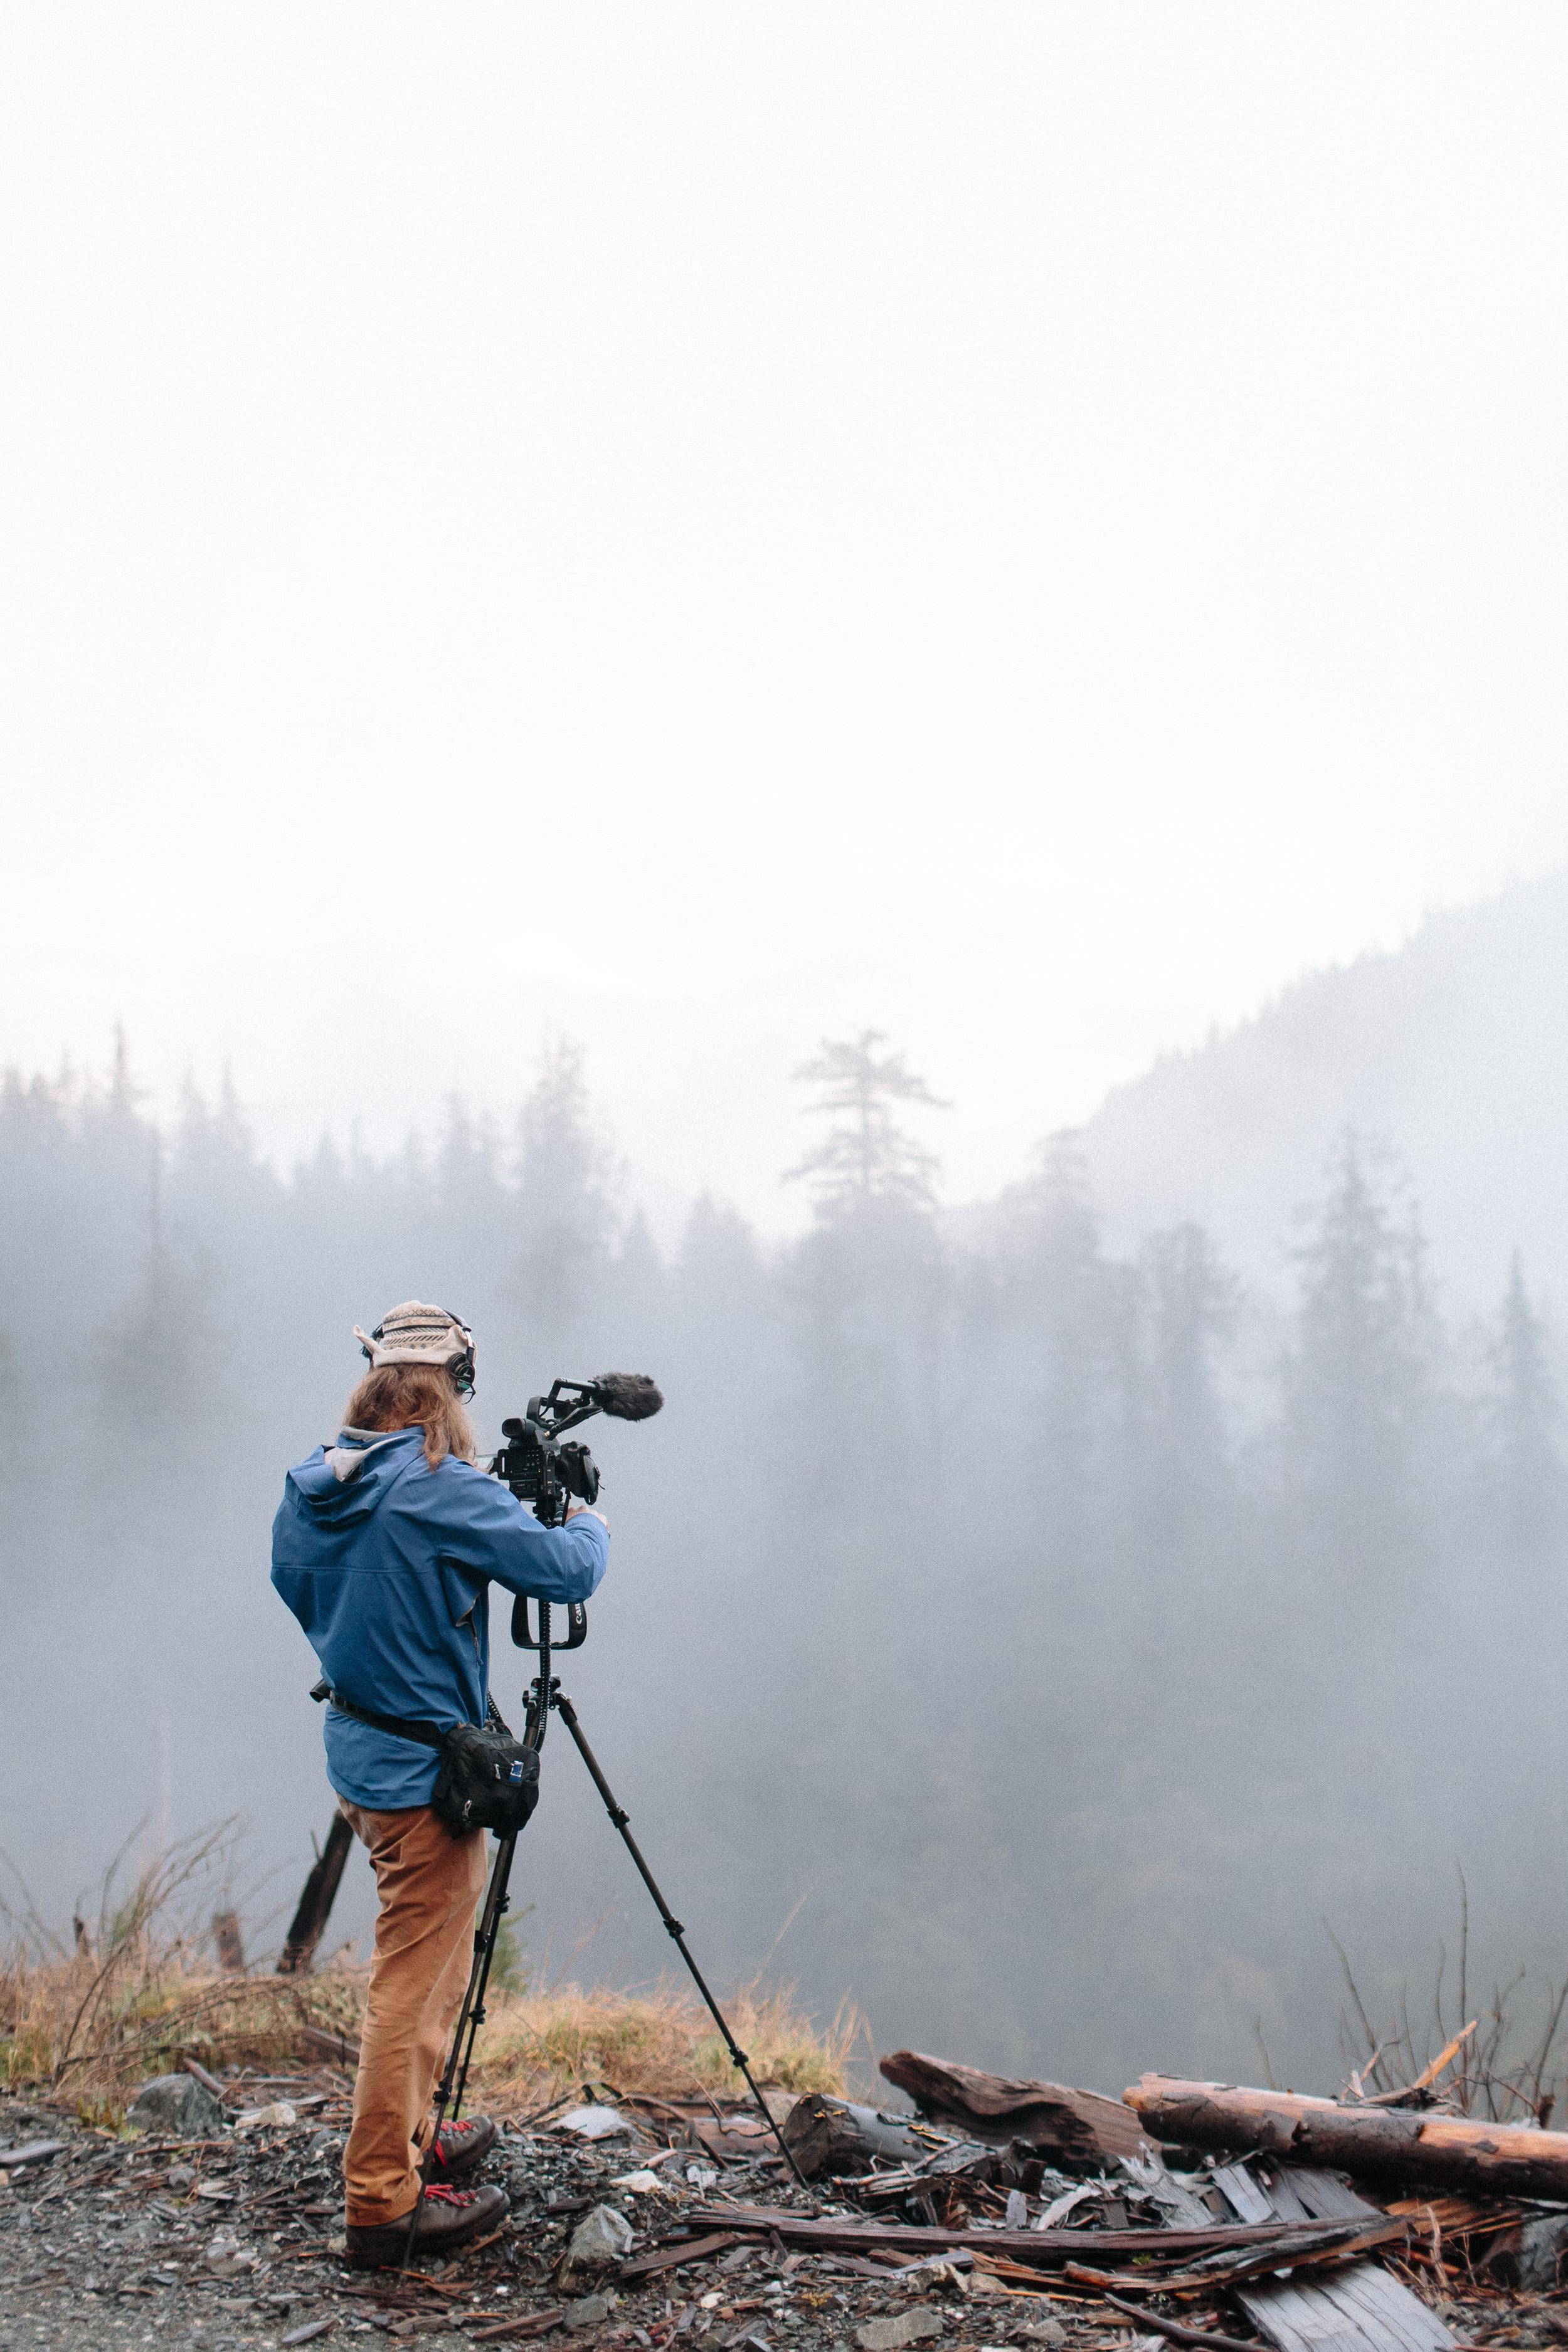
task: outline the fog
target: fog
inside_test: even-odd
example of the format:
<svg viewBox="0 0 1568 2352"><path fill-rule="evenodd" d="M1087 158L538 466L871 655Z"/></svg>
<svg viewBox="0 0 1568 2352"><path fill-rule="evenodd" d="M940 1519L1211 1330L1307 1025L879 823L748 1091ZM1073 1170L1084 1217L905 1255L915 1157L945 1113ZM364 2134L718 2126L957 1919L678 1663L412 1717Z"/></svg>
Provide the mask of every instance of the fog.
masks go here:
<svg viewBox="0 0 1568 2352"><path fill-rule="evenodd" d="M543 1027L584 1036L660 1233L709 1185L768 1230L799 1219L775 1178L795 1150L784 1076L824 1035L889 1026L963 1113L945 1142L950 1198L995 1192L1037 1139L1306 969L1399 941L1425 910L1568 857L1563 769L1568 487L1563 445L1566 26L1550 6L698 5L115 6L12 10L0 90L0 719L8 790L0 959L5 1059L99 1058L119 1016L166 1118L189 1066L214 1093L227 1060L282 1166L328 1131L386 1151L451 1088L503 1118L525 1089Z"/></svg>
<svg viewBox="0 0 1568 2352"><path fill-rule="evenodd" d="M6 1217L8 1843L55 1916L141 1813L155 1839L238 1811L250 1826L235 1882L258 1953L329 1813L309 1649L267 1584L268 1528L284 1465L331 1433L356 1362L349 1329L419 1281L479 1333L479 1420L488 1435L554 1375L650 1368L669 1396L657 1422L601 1427L613 1565L565 1683L649 1853L721 1982L772 1964L822 2011L852 1995L879 2039L1111 2084L1141 2065L1337 2080L1335 1929L1375 2003L1426 1979L1457 1926L1464 1866L1480 1966L1559 1966L1565 1897L1562 1642L1565 1492L1550 1337L1521 1269L1481 1323L1446 1322L1404 1177L1374 1139L1338 1138L1273 1296L1240 1283L1217 1236L1188 1223L1105 1251L1077 1140L1057 1137L998 1198L955 1222L933 1206L935 1108L887 1045L843 1040L800 1085L814 1217L800 1241L768 1246L722 1202L700 1199L668 1256L614 1180L580 1050L562 1041L503 1129L452 1108L436 1133L385 1161L322 1150L285 1183L256 1160L240 1104L188 1095L167 1148L138 1109L128 1063L97 1091L9 1081L0 1108ZM668 1949L574 1755L556 1738L524 1857L528 1948L542 1970L644 1979ZM515 1718L524 1671L497 1609L495 1695ZM365 1933L370 1882L352 1870L334 1934Z"/></svg>
<svg viewBox="0 0 1568 2352"><path fill-rule="evenodd" d="M1335 1930L1375 2011L1426 1986L1468 1883L1476 1972L1564 1974L1562 1048L1568 923L1568 24L1546 6L752 5L59 6L10 14L0 87L0 1481L7 1737L0 1843L57 1920L141 1821L154 1840L243 1812L236 1885L254 1950L276 1935L329 1812L309 1651L267 1583L268 1532L286 1465L333 1432L357 1366L349 1330L417 1294L474 1323L484 1440L554 1376L650 1370L670 1400L657 1423L603 1433L613 1566L566 1685L714 1979L783 1972L822 2011L858 2000L875 2040L1118 2086L1144 2064L1328 2087L1338 2076ZM668 1957L574 1754L554 1738L524 1874L534 1964L627 1980ZM822 1108L824 1040L850 1058L860 1107ZM371 1883L353 1865L332 1935L364 1939ZM514 1717L523 1675L498 1612L496 1698Z"/></svg>

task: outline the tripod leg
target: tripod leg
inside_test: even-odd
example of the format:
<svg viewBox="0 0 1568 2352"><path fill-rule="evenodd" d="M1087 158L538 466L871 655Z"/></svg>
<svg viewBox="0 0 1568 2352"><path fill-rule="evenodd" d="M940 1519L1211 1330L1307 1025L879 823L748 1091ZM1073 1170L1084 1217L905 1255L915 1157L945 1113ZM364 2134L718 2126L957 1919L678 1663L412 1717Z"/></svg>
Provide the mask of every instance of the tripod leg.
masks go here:
<svg viewBox="0 0 1568 2352"><path fill-rule="evenodd" d="M510 1904L507 1888L516 1844L516 1832L500 1842L483 1910L474 1934L474 1955L468 1982L450 2050L437 2094L436 2114L429 2151L435 2153L449 2100L455 2117L461 2104L478 2029L485 2020L484 1997L502 1916ZM411 2213L401 2269L408 2268L427 2184L422 2173L418 2196Z"/></svg>
<svg viewBox="0 0 1568 2352"><path fill-rule="evenodd" d="M460 2108L478 2031L486 2020L485 1997L502 1916L510 1906L508 1885L516 1843L516 1832L500 1843L485 1906L475 1934L475 1969L466 2002L468 2038L453 2095L452 2115L455 2119ZM460 2018L458 2036L460 2040L464 2023Z"/></svg>
<svg viewBox="0 0 1568 2352"><path fill-rule="evenodd" d="M580 1752L607 1811L658 1911L665 1927L675 1944L722 2037L733 2065L741 2072L792 2173L804 2189L808 2185L751 2074L747 2054L740 2047L686 1944L684 1926L673 1916L628 1827L629 1816L619 1806L583 1733L573 1703L561 1695L555 1698L555 1706Z"/></svg>

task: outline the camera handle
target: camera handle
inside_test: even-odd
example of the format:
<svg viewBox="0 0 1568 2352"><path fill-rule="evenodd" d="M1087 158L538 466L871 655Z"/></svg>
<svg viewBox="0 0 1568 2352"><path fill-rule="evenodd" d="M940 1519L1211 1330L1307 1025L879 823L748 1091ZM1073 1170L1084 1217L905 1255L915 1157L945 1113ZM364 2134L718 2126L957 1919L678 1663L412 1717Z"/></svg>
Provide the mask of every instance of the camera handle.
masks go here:
<svg viewBox="0 0 1568 2352"><path fill-rule="evenodd" d="M539 1637L535 1638L531 1625L530 1596L521 1593L515 1598L511 1619L511 1641L516 1647L547 1655L552 1648L569 1650L578 1648L585 1642L587 1631L585 1602L576 1601L567 1603L568 1635L563 1641L552 1641L550 1622L551 1603L542 1600L538 1601Z"/></svg>

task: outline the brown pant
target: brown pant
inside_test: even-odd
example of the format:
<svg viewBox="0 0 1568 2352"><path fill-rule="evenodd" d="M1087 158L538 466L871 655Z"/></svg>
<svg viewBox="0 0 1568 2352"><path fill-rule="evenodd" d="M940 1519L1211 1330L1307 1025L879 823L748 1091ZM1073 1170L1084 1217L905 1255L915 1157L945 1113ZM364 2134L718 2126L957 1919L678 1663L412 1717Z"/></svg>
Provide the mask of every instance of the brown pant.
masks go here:
<svg viewBox="0 0 1568 2352"><path fill-rule="evenodd" d="M372 1856L380 1899L351 2132L344 2157L347 2222L353 2227L383 2225L410 2212L419 2195L418 2158L428 2135L431 2098L468 1979L475 1914L486 1880L486 1838L482 1830L455 1840L426 1807L386 1811L368 1811L342 1801L341 1810Z"/></svg>

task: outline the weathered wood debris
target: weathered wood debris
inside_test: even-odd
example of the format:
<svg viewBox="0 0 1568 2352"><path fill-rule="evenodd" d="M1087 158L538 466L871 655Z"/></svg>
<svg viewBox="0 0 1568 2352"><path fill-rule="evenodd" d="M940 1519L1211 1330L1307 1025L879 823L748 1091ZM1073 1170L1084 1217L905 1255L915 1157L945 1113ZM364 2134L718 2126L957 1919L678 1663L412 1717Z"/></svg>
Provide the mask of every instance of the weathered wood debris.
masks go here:
<svg viewBox="0 0 1568 2352"><path fill-rule="evenodd" d="M711 2204L692 2212L692 2226L768 2232L775 2243L913 2267L964 2258L1016 2294L1058 2275L1054 2294L1094 2290L1152 2334L1218 2351L1258 2336L1282 2352L1441 2352L1458 2342L1444 2313L1458 2311L1457 2282L1483 2294L1521 2284L1554 2298L1568 2242L1568 2135L1439 2111L1430 2073L1406 2093L1334 2100L1148 2074L1120 2101L1057 2083L1007 2078L903 2050L880 2062L884 2076L915 2101L914 2118L818 2097L799 2102L788 2135L810 2176L852 2199L867 2218ZM1568 2340L1568 2313L1551 2312L1543 2340Z"/></svg>
<svg viewBox="0 0 1568 2352"><path fill-rule="evenodd" d="M1382 2104L1343 2105L1329 2099L1145 2074L1124 2096L1149 2137L1198 2147L1253 2150L1346 2169L1367 2178L1568 2201L1568 2134L1423 2111L1408 2112Z"/></svg>
<svg viewBox="0 0 1568 2352"><path fill-rule="evenodd" d="M1156 2352L1163 2341L1213 2352L1452 2352L1568 2345L1568 2179L1561 2174L1563 2135L1358 2098L1335 2101L1149 2075L1121 2101L1060 2084L1004 2078L908 2051L883 2061L883 2072L914 2104L893 2108L770 2087L764 2095L811 2182L795 2183L761 2116L730 2096L644 2097L586 2083L548 2109L495 2113L500 2134L484 2168L511 2193L509 2222L433 2274L348 2274L342 2268L341 2159L357 2049L350 2037L303 2028L299 2073L210 2072L194 2058L148 2090L147 2122L132 2139L71 2107L0 2097L0 2323L74 2305L96 2346L109 2305L198 2333L221 2316L295 2345L354 2324L479 2343L557 2338L605 2352ZM582 2247L611 2242L601 2276L584 2277Z"/></svg>
<svg viewBox="0 0 1568 2352"><path fill-rule="evenodd" d="M1136 2154L1147 2132L1126 2105L1105 2096L1050 2083L1005 2079L910 2051L900 2051L879 2062L882 2074L913 2099L923 2116L994 2145L1022 2140L1061 2163L1102 2166Z"/></svg>

